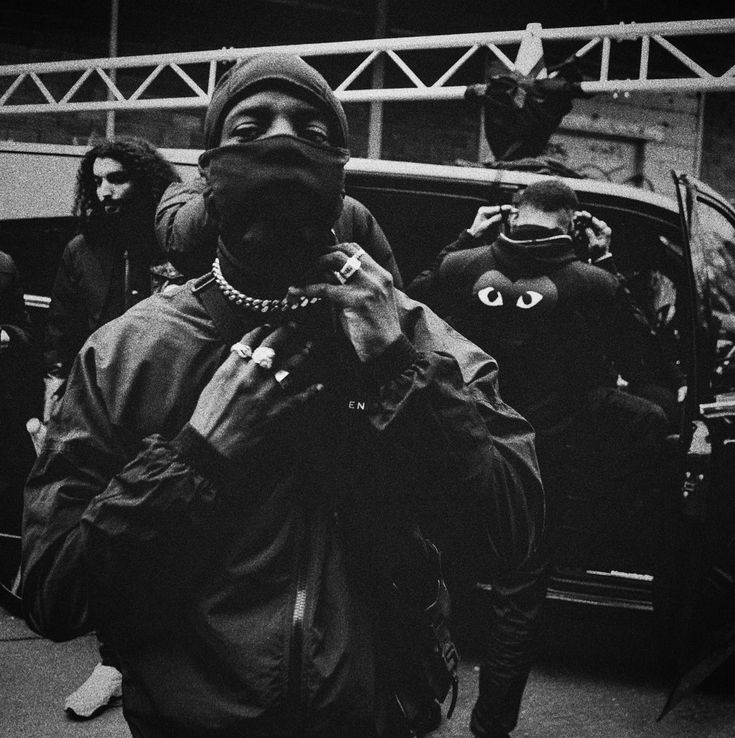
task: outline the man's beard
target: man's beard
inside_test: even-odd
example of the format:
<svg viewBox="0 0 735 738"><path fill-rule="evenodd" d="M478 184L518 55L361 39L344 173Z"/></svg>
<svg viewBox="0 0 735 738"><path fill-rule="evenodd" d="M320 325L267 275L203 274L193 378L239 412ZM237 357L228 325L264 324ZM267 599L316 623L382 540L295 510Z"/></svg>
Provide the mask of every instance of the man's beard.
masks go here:
<svg viewBox="0 0 735 738"><path fill-rule="evenodd" d="M120 201L119 206L112 212L107 212L102 203L97 206L88 221L86 231L101 244L115 244L117 248L135 253L143 250L150 251L150 241L154 240L153 227L155 210L150 203L140 198L131 198L130 200Z"/></svg>

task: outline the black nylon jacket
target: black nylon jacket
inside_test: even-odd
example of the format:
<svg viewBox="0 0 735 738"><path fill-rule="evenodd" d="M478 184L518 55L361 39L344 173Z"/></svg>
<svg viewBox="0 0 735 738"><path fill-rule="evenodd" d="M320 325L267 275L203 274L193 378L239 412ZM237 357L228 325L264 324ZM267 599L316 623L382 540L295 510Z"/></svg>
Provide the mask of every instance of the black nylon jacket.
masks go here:
<svg viewBox="0 0 735 738"><path fill-rule="evenodd" d="M92 335L75 361L60 412L52 419L44 448L27 483L23 557L23 597L29 625L53 640L71 639L96 627L121 656L125 718L145 736L368 735L375 721L376 685L373 639L350 560L367 559L362 571L392 566L380 542L396 539L389 521L408 505L444 498L476 520L480 511L491 557L499 570L515 573L535 557L543 524L543 497L529 424L497 397L496 363L420 304L397 293L405 337L368 369L357 369L334 354L328 363L338 365L304 422L236 465L226 464L187 424L202 389L230 350L189 284L175 292L148 298Z"/></svg>
<svg viewBox="0 0 735 738"><path fill-rule="evenodd" d="M67 375L74 359L88 337L100 326L122 314L126 308L126 284L124 258L124 249L119 243L125 239L121 236L101 243L92 243L84 234L77 234L65 247L54 282L45 339L45 359L47 370L62 377ZM148 296L151 291L149 268L154 256L141 248L130 261L131 282L138 295L136 301Z"/></svg>

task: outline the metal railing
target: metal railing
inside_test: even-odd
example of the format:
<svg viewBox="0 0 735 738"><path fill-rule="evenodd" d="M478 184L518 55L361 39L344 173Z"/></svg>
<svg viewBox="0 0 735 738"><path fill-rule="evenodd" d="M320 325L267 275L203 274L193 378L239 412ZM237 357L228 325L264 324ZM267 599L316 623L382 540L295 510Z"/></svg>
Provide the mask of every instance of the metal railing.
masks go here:
<svg viewBox="0 0 735 738"><path fill-rule="evenodd" d="M464 97L466 85L453 84L453 77L483 49L511 71L517 67L510 57L516 46L532 38L548 49L558 43L581 43L574 56L585 60L586 67L597 67L596 78L582 82L582 89L588 93L646 91L716 91L735 90L735 18L709 20L611 25L547 29L532 23L525 30L416 37L388 38L356 41L248 48L233 48L196 52L89 59L0 66L0 115L76 112L80 111L202 108L207 106L217 78L218 64L231 62L262 52L290 52L305 57L337 57L351 69L334 88L342 102L457 100ZM723 62L730 67L718 75L708 70L672 41L693 36L705 39L725 35L732 37L732 59ZM433 81L426 82L405 58L412 52L438 52L453 48L458 54ZM615 43L639 45L638 73L635 78L615 77L614 50ZM379 62L401 71L401 86L363 87L358 82L373 77L363 74ZM678 76L655 76L650 56L654 46L686 73ZM156 83L163 73L175 75L178 85L184 84L182 94L172 95L168 88L156 93ZM133 90L123 90L118 70L132 70L141 80ZM39 100L28 103L29 95Z"/></svg>

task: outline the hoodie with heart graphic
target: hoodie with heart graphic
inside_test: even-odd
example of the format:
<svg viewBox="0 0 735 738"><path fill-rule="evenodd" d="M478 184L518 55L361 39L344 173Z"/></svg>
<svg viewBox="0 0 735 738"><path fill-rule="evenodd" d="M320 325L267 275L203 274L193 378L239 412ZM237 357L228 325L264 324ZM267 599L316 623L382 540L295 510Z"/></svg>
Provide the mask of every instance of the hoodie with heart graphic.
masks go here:
<svg viewBox="0 0 735 738"><path fill-rule="evenodd" d="M456 328L499 361L500 389L505 400L530 420L539 434L552 434L568 426L580 406L580 398L594 386L615 387L619 374L629 382L659 382L663 366L660 349L647 321L616 274L578 259L570 236L557 229L521 225L509 236L501 234L493 244L481 245L465 231L458 241L445 249L430 269L422 273L409 285L408 294L435 309Z"/></svg>

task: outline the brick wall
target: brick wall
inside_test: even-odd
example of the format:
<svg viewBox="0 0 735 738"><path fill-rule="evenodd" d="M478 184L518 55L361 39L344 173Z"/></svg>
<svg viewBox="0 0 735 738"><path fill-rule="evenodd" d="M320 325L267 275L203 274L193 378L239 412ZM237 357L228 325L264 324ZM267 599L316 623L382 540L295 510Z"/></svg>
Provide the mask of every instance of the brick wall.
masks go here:
<svg viewBox="0 0 735 738"><path fill-rule="evenodd" d="M705 97L704 109L703 150L701 166L701 178L724 195L735 205L735 93L708 93Z"/></svg>
<svg viewBox="0 0 735 738"><path fill-rule="evenodd" d="M700 95L696 93L638 93L625 97L606 94L575 101L574 108L551 139L547 154L588 177L621 183L633 183L663 194L672 193L670 169L697 173L701 158L703 179L726 195L735 185L735 158L731 155L734 143L735 96L719 93L709 94L703 136L700 132ZM460 102L404 104L384 104L383 158L424 161L435 163L478 162L493 159L481 132L481 122L477 110ZM365 157L367 150L368 105L347 107L352 132L353 155ZM716 94L718 105L709 102Z"/></svg>
<svg viewBox="0 0 735 738"><path fill-rule="evenodd" d="M699 152L699 116L700 94L636 93L627 96L597 95L593 98L575 101L574 111L563 120L563 129L551 142L561 141L567 145L566 164L594 178L618 182L640 182L642 186L660 193L670 193L672 189L670 169L678 169L697 174Z"/></svg>

